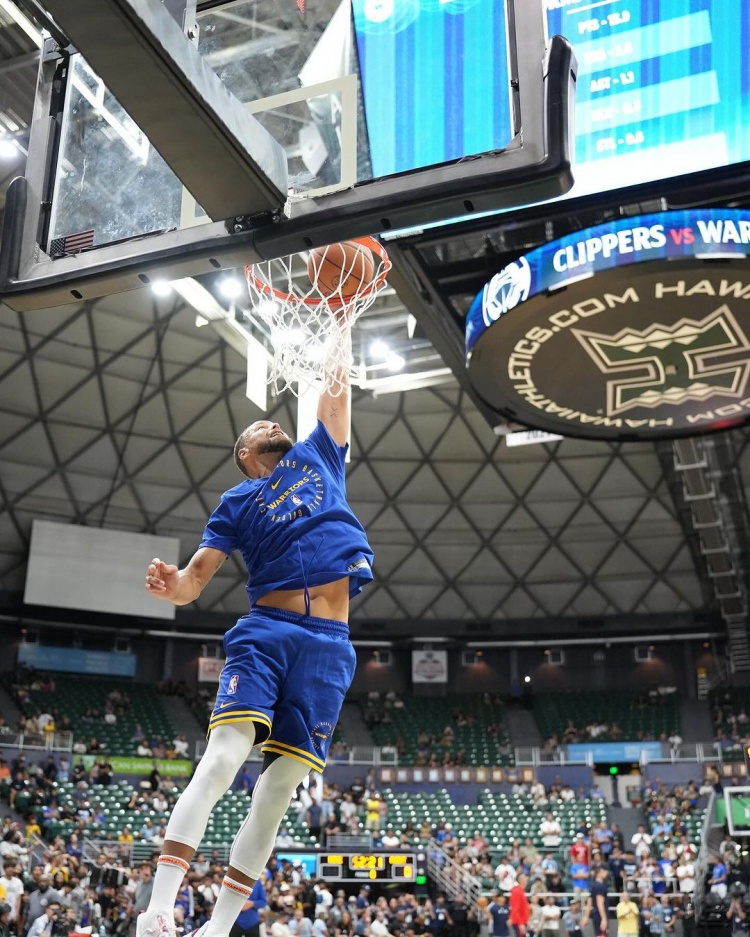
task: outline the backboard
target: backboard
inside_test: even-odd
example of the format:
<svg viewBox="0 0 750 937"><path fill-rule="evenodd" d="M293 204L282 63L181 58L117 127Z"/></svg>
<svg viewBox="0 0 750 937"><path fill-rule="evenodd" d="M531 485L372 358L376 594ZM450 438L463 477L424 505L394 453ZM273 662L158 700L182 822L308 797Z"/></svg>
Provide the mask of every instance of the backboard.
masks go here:
<svg viewBox="0 0 750 937"><path fill-rule="evenodd" d="M305 250L318 245L552 198L569 189L575 62L569 45L558 37L548 41L541 0L208 0L194 10L183 0L43 0L54 30L43 51L26 175L9 189L0 268L0 295L15 309L39 308L141 287L155 279L193 276Z"/></svg>

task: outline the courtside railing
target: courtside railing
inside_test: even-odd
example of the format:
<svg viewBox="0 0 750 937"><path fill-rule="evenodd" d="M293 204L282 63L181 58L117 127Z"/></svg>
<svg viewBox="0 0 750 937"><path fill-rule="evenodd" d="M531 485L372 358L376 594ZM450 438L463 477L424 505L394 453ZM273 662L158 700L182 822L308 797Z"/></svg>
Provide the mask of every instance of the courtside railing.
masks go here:
<svg viewBox="0 0 750 937"><path fill-rule="evenodd" d="M72 731L50 733L10 732L0 734L0 749L35 750L47 751L72 752L74 741Z"/></svg>
<svg viewBox="0 0 750 937"><path fill-rule="evenodd" d="M391 747L355 746L344 752L329 752L327 760L328 765L337 765L398 766L399 762L397 750ZM205 752L208 742L204 739L198 739L195 744L195 761L199 760ZM247 760L251 762L262 762L263 756L257 745L252 750Z"/></svg>
<svg viewBox="0 0 750 937"><path fill-rule="evenodd" d="M677 746L671 746L667 743L661 743L661 754L656 756L650 751L642 750L639 761L642 766L653 763L657 764L700 763L724 763L728 764L739 763L744 760L743 751L731 749L722 749L719 743L714 741L690 743L684 742ZM592 767L595 760L591 752L572 757L567 754L566 745L550 750L539 747L517 747L514 751L516 767L522 767L548 765L564 766L569 765L584 765ZM597 743L591 742L592 747Z"/></svg>

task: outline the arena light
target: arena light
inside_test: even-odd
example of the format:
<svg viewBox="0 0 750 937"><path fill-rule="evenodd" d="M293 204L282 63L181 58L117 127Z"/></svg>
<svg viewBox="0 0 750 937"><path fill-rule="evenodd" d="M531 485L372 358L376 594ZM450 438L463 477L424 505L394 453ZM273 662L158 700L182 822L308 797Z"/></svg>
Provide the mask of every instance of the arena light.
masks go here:
<svg viewBox="0 0 750 937"><path fill-rule="evenodd" d="M405 365L405 358L394 352L392 352L386 357L385 364L388 370L392 372L397 372L403 369Z"/></svg>
<svg viewBox="0 0 750 937"><path fill-rule="evenodd" d="M172 292L172 286L167 280L154 280L151 285L152 292L156 297L163 298L169 296Z"/></svg>
<svg viewBox="0 0 750 937"><path fill-rule="evenodd" d="M19 152L18 148L13 140L6 137L0 137L0 159L12 159L18 156Z"/></svg>
<svg viewBox="0 0 750 937"><path fill-rule="evenodd" d="M391 350L387 343L381 339L375 339L370 346L370 352L373 357L381 359L387 359L391 354Z"/></svg>
<svg viewBox="0 0 750 937"><path fill-rule="evenodd" d="M231 300L238 299L242 294L244 290L242 281L235 277L225 277L220 280L218 285L219 291L224 298Z"/></svg>

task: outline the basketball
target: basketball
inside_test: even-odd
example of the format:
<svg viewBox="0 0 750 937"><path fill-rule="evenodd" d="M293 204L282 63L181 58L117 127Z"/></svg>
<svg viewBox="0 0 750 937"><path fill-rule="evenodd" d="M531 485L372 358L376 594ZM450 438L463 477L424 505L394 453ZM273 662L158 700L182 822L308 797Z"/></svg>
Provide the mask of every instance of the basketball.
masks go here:
<svg viewBox="0 0 750 937"><path fill-rule="evenodd" d="M370 284L375 276L375 263L372 251L367 246L351 240L310 250L307 266L308 276L312 284L316 286L322 296L327 297L337 295L347 299L354 296L361 288Z"/></svg>
<svg viewBox="0 0 750 937"><path fill-rule="evenodd" d="M477 900L477 905L481 908L485 908L488 906L489 902L488 898L484 895L480 895Z"/></svg>

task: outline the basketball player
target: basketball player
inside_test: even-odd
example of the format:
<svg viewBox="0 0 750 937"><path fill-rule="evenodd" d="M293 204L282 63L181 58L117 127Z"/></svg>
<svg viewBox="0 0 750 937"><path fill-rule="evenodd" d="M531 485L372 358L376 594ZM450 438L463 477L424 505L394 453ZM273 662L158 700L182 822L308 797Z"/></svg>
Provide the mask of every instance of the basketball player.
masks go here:
<svg viewBox="0 0 750 937"><path fill-rule="evenodd" d="M247 586L251 608L224 637L226 659L209 728L208 748L170 818L148 909L137 921L137 937L175 937L173 909L179 885L203 836L211 810L230 785L253 745L260 744L265 757L250 809L233 843L227 872L210 921L201 929L201 937L226 937L268 861L279 826L296 789L311 769L321 772L339 712L355 670L355 653L348 637L349 600L371 579L372 554L364 530L346 502L344 462L349 428L350 389L347 369L330 363L331 386L320 396L317 426L304 441L294 443L277 423L261 419L247 428L236 441L233 458L246 479L226 492L207 523L200 547L183 570L154 558L146 573L146 589L154 596L183 606L197 598L225 560L236 548L241 552L249 574ZM342 348L348 361L351 354L350 325L345 314L338 316L339 362Z"/></svg>

